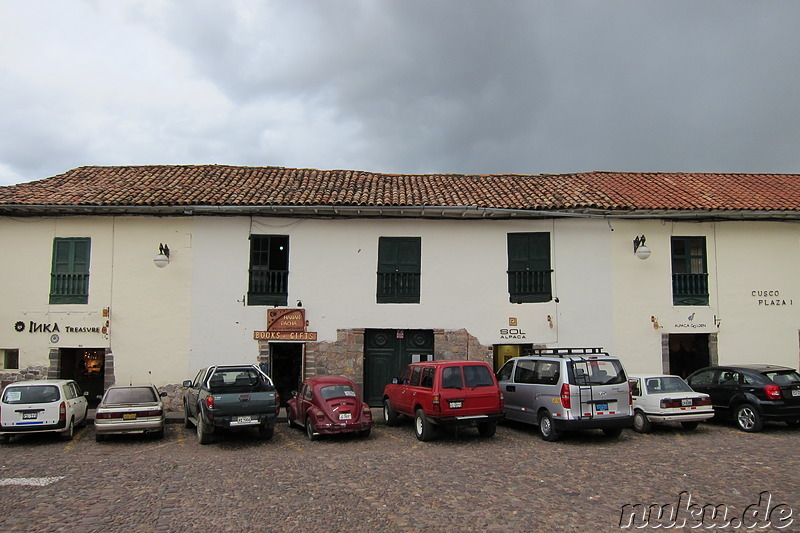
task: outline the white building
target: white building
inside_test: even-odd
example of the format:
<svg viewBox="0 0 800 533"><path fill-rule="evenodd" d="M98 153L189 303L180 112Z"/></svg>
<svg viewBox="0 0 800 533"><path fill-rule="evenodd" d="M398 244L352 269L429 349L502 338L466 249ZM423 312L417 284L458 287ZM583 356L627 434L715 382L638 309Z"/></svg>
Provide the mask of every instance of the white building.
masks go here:
<svg viewBox="0 0 800 533"><path fill-rule="evenodd" d="M620 357L630 372L659 371L682 374L712 363L770 362L798 367L800 352L800 175L591 173L548 176L383 175L352 171L205 166L83 167L52 178L0 188L0 240L7 252L1 264L0 377L4 382L39 375L76 378L90 391L115 383L150 381L159 386L178 384L209 363L261 362L286 396L302 376L330 373L347 375L362 384L371 401L408 360L423 358L467 358L499 363L532 347L599 346ZM650 257L639 259L633 243L645 236L645 245ZM167 266L154 265L155 255Z"/></svg>

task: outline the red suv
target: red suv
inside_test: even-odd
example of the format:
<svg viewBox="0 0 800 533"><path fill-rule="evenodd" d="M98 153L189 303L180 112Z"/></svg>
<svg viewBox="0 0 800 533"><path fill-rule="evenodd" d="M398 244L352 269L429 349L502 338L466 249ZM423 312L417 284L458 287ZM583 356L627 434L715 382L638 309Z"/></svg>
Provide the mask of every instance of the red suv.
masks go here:
<svg viewBox="0 0 800 533"><path fill-rule="evenodd" d="M495 435L497 422L503 418L503 396L490 366L484 362L447 360L412 363L407 366L399 378L395 378L385 386L383 397L383 412L385 423L389 426L396 425L399 415L413 417L416 437L421 441L428 441L433 437L436 427L475 426L483 438Z"/></svg>

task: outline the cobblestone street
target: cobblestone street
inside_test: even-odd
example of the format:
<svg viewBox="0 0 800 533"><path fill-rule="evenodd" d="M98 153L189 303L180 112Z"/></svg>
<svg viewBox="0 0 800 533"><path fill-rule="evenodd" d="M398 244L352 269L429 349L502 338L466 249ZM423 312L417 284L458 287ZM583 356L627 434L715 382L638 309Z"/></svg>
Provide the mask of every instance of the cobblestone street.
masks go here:
<svg viewBox="0 0 800 533"><path fill-rule="evenodd" d="M435 532L620 531L621 510L625 504L678 504L679 494L687 492L697 505L725 505L738 516L768 490L772 506L784 504L793 510L792 522L781 531L800 531L800 486L797 455L799 433L781 424L769 424L761 434L745 434L722 423L705 424L686 434L676 427L659 428L647 436L625 430L618 440L607 439L600 431L568 435L556 443L542 442L533 428L503 423L493 439L481 439L475 430L443 435L431 444L416 441L409 423L391 429L378 424L369 439L327 438L310 443L303 432L280 423L272 441L262 443L254 433L228 434L211 445L199 446L194 431L172 422L163 441L124 435L96 444L91 424L68 442L42 436L18 437L0 447L0 532L53 532L272 531L430 531Z"/></svg>

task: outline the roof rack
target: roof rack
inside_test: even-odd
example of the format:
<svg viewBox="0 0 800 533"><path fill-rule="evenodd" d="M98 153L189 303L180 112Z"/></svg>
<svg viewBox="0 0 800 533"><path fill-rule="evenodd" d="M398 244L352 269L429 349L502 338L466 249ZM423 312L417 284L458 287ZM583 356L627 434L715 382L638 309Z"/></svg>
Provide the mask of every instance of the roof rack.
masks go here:
<svg viewBox="0 0 800 533"><path fill-rule="evenodd" d="M585 348L532 348L530 351L530 355L546 355L560 357L596 355L603 355L608 356L609 354L599 347L587 347Z"/></svg>

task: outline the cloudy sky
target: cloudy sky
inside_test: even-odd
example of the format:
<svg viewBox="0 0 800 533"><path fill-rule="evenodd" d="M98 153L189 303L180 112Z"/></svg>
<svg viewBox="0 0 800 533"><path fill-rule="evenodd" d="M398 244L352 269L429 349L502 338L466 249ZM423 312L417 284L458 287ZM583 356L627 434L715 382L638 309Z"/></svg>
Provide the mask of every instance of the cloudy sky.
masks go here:
<svg viewBox="0 0 800 533"><path fill-rule="evenodd" d="M0 0L0 185L49 177L82 165L201 164L269 165L407 173L554 173L599 170L640 171L800 172L800 35L800 0L425 0Z"/></svg>

